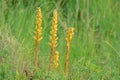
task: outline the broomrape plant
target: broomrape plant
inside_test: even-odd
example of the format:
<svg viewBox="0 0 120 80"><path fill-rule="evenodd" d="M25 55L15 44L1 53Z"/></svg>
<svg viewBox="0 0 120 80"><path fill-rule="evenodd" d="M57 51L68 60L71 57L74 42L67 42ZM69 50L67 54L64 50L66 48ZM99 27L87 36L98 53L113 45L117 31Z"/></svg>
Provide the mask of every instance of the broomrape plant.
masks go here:
<svg viewBox="0 0 120 80"><path fill-rule="evenodd" d="M51 67L53 62L53 58L55 51L56 46L57 48L57 39L58 41L57 32L57 11L55 9L53 13L52 24L52 31L50 32L51 34L50 38L51 42L49 43L51 50L50 58L49 69L48 67L49 71Z"/></svg>
<svg viewBox="0 0 120 80"><path fill-rule="evenodd" d="M74 33L74 28L69 28L68 31L66 39L66 54L64 67L64 72L67 76L68 70L68 60L69 54L68 56L70 48L70 43Z"/></svg>
<svg viewBox="0 0 120 80"><path fill-rule="evenodd" d="M50 70L53 65L54 70L56 70L58 66L59 54L58 50L57 52L56 50L58 37L57 36L57 13L56 8L53 13L52 24L52 28L50 34L51 34L50 39L49 46L50 44L50 49L51 49L49 61L50 61L49 64L48 70ZM34 38L35 42L35 48L34 63L34 67L37 68L38 58L38 47L39 43L42 38L41 34L43 33L41 32L42 30L41 24L42 22L41 10L39 6L37 9L36 16L36 29ZM64 73L67 74L68 72L68 56L70 48L70 44L74 31L73 33L74 29L73 28L69 28L67 33L66 42L66 54L65 59L66 57L64 67Z"/></svg>
<svg viewBox="0 0 120 80"><path fill-rule="evenodd" d="M42 18L41 11L40 7L37 8L36 17L36 27L35 31L36 29L34 38L35 42L35 49L34 62L34 67L37 67L38 59L38 47L39 43L42 38L41 34L42 34L41 30L42 30L41 24L42 22Z"/></svg>

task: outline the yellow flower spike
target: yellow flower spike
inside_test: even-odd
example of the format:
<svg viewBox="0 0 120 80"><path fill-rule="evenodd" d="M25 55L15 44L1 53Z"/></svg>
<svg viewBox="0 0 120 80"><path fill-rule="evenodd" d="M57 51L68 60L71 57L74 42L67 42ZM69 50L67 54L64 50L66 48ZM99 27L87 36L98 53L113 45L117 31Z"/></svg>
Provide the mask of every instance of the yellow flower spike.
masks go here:
<svg viewBox="0 0 120 80"><path fill-rule="evenodd" d="M53 62L53 58L55 51L55 50L57 43L57 38L58 40L57 35L57 13L56 8L53 13L52 24L52 29L51 27L52 30L50 32L51 36L50 37L51 42L49 43L51 50L50 58L49 69L49 71L51 67Z"/></svg>
<svg viewBox="0 0 120 80"><path fill-rule="evenodd" d="M42 38L41 36L42 32L41 33L42 27L41 28L42 21L41 8L39 7L37 8L36 17L36 26L34 34L35 34L34 38L35 42L35 46L36 44L35 49L34 61L34 65L36 69L38 62L38 47L39 43Z"/></svg>
<svg viewBox="0 0 120 80"><path fill-rule="evenodd" d="M59 52L57 50L54 55L54 69L56 70L58 66L59 54Z"/></svg>
<svg viewBox="0 0 120 80"><path fill-rule="evenodd" d="M66 39L66 57L65 55L66 60L65 58L64 71L65 75L67 75L68 71L68 57L69 57L68 53L69 55L70 43L73 36L74 30L74 28L69 28L68 31Z"/></svg>

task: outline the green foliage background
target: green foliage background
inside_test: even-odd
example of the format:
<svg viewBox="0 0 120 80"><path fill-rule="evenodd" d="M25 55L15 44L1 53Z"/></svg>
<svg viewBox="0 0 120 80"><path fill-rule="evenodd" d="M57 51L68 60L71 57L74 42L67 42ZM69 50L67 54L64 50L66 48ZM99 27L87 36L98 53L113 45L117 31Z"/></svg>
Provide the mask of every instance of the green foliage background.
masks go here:
<svg viewBox="0 0 120 80"><path fill-rule="evenodd" d="M43 79L50 80L68 80L66 79L73 80L120 80L120 52L120 0L0 0L0 80L13 80L17 77L20 80L29 80L31 74L33 70L33 65L34 51L35 43L33 38L35 29L35 16L37 7L41 7L42 13L42 29L43 27L42 34L43 38L39 45L39 67L35 76L33 80ZM48 75L48 69L50 50L48 43L50 41L49 37L50 35L52 16L53 9L57 9L58 13L58 37L59 37L57 50L59 51L60 56L58 69L55 71L51 71ZM71 47L69 55L69 71L68 76L64 76L63 71L64 67L65 55L65 42L66 32L69 27L74 27L75 31L74 36L71 43ZM25 77L24 70L27 70L29 74L29 77Z"/></svg>

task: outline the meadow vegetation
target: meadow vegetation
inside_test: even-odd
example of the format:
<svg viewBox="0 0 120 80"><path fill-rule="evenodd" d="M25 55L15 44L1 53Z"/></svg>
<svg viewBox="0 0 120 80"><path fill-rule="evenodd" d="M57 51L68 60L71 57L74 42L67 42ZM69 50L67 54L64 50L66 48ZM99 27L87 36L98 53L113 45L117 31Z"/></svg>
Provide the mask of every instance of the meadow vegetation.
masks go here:
<svg viewBox="0 0 120 80"><path fill-rule="evenodd" d="M120 0L0 0L0 80L57 80L120 80L120 41ZM57 13L57 22L54 23L57 27L57 32L54 33L57 35L52 38L58 41L52 45L57 45L53 52L51 50L51 46L52 40L50 37L52 35L53 13L56 9ZM66 45L68 32L71 26L73 30L74 28L74 33L70 41L69 50L69 57L68 62L65 63L67 49ZM36 29L36 11L39 6L41 10L42 21L41 19L41 29ZM51 66L50 62L50 57L51 53L55 54L54 56L52 55L54 63L54 67L49 68L49 64ZM65 72L65 64L67 64L68 68ZM35 59L35 53L38 53L37 56ZM42 32L39 34L40 30ZM40 41L39 43L39 39L41 39Z"/></svg>

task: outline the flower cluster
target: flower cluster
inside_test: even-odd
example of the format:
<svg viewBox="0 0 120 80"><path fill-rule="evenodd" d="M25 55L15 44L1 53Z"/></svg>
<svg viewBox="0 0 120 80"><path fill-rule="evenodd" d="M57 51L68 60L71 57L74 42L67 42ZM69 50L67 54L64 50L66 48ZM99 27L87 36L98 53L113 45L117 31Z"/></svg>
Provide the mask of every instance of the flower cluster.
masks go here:
<svg viewBox="0 0 120 80"><path fill-rule="evenodd" d="M58 66L59 54L59 52L57 50L54 55L54 68L55 70Z"/></svg>
<svg viewBox="0 0 120 80"><path fill-rule="evenodd" d="M50 48L54 48L53 49L57 46L56 42L57 44L57 38L58 40L57 33L57 11L55 9L53 13L52 24L52 31L50 32L51 34L50 38L51 42L51 43L48 44L52 47Z"/></svg>
<svg viewBox="0 0 120 80"><path fill-rule="evenodd" d="M41 33L42 27L41 28L42 18L41 11L40 7L37 8L36 19L36 26L35 37L34 38L36 43L38 44L39 42L42 38L41 36L42 32Z"/></svg>
<svg viewBox="0 0 120 80"><path fill-rule="evenodd" d="M73 30L74 32L74 28L69 28L68 33L66 39L67 47L69 48L70 47L70 43L74 33Z"/></svg>

